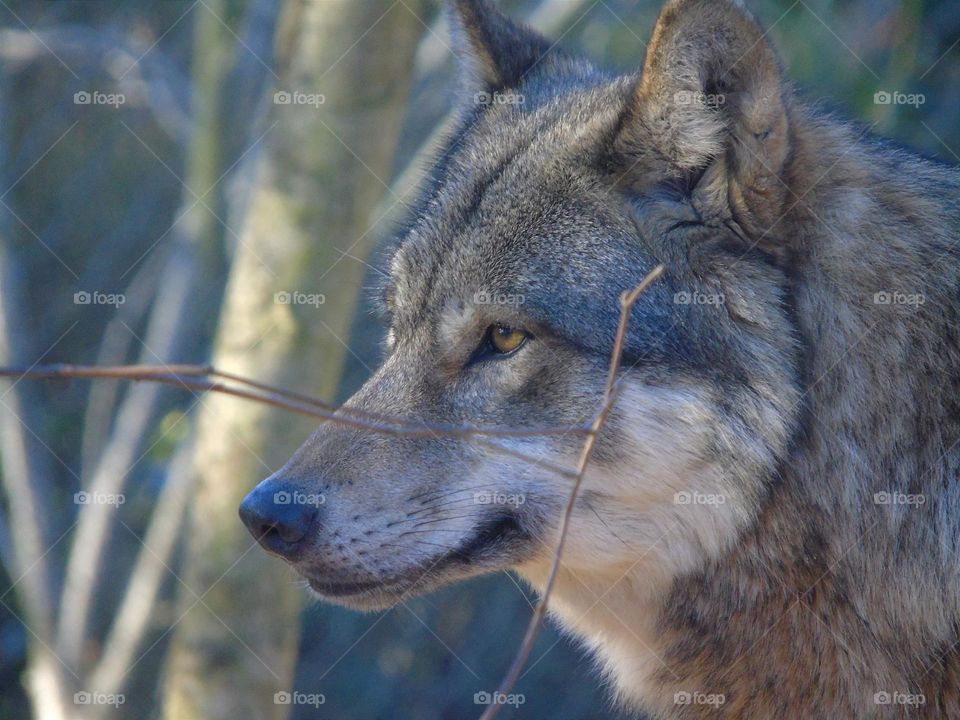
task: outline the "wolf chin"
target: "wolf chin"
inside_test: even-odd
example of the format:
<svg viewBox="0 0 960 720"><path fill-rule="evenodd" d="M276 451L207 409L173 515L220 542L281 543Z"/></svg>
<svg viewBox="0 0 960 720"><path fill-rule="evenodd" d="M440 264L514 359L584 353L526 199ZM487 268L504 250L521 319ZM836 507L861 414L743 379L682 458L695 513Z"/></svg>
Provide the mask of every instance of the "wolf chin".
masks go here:
<svg viewBox="0 0 960 720"><path fill-rule="evenodd" d="M618 400L601 433L576 504L550 610L554 619L594 652L622 702L655 718L835 718L960 717L960 377L958 251L960 212L957 171L906 152L811 109L792 91L763 29L735 0L671 0L661 12L639 73L613 74L569 55L481 0L456 0L448 5L463 69L458 91L459 119L391 253L381 299L389 326L383 364L345 406L351 412L405 418L414 423L528 428L584 426L599 408L619 313L618 296L661 262L667 271L633 307L618 381ZM246 497L240 515L265 548L290 562L321 598L362 609L384 608L409 595L486 572L512 570L543 590L573 481L555 468L574 466L584 435L574 432L488 439L503 450L464 435L384 435L328 422L279 470Z"/></svg>

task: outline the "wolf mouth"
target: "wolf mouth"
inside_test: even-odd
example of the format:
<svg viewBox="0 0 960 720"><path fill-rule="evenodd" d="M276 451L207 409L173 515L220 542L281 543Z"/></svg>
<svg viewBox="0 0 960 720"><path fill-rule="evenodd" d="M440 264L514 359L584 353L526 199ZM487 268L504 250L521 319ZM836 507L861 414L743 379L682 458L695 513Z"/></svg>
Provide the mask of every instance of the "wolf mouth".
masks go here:
<svg viewBox="0 0 960 720"><path fill-rule="evenodd" d="M467 565L472 564L482 555L502 544L526 535L517 518L513 515L505 514L491 519L480 525L473 535L464 543L447 555L451 559Z"/></svg>
<svg viewBox="0 0 960 720"><path fill-rule="evenodd" d="M328 597L345 597L353 595L361 595L371 591L383 588L383 583L377 582L329 583L313 578L308 578L308 585L317 593Z"/></svg>
<svg viewBox="0 0 960 720"><path fill-rule="evenodd" d="M324 597L343 600L379 594L396 595L411 593L419 589L425 590L432 586L434 579L452 566L489 566L497 551L507 544L528 536L516 516L504 514L493 518L478 526L474 533L459 545L433 561L407 571L399 575L380 580L353 582L330 582L308 572L303 573L311 589Z"/></svg>

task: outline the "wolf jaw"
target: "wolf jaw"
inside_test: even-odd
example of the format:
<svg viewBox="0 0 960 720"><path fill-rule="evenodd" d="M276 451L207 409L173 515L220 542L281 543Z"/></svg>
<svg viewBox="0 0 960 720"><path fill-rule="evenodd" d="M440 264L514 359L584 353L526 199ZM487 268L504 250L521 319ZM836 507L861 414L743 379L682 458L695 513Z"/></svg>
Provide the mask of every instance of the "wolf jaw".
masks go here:
<svg viewBox="0 0 960 720"><path fill-rule="evenodd" d="M597 410L617 316L617 296L661 262L669 271L635 306L625 349L620 398L602 434L576 506L551 611L598 655L623 700L657 717L901 717L905 706L875 702L878 692L924 697L910 712L960 718L960 547L960 349L958 341L958 172L866 139L856 129L814 114L790 92L766 35L738 1L674 0L660 14L640 75L612 76L557 50L545 39L509 21L483 0L454 0L449 7L464 64L461 118L390 261L391 279L383 294L391 322L388 357L346 407L427 422L508 427L579 426ZM494 440L545 462L533 466L460 437L397 438L326 425L244 502L244 519L268 549L286 558L326 599L369 610L480 573L513 568L542 590L572 482L548 467L573 464L582 438L577 434ZM320 512L287 509L269 521L269 498L279 487L324 494ZM527 340L506 354L487 347L493 327L520 328ZM897 291L924 298L908 307L881 299ZM924 504L883 503L883 496L923 497ZM697 692L718 700L709 704L683 703ZM500 94L514 102L476 102Z"/></svg>

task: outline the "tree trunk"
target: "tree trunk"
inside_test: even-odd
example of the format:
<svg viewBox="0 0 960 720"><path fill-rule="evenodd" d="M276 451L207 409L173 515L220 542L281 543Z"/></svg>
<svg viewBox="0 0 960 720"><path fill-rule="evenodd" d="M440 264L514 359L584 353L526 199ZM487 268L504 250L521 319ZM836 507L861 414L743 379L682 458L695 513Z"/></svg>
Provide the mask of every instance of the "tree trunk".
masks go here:
<svg viewBox="0 0 960 720"><path fill-rule="evenodd" d="M401 2L386 12L382 3L332 0L317 3L289 0L278 28L279 79L270 114L245 205L247 209L231 271L212 361L218 368L332 399L336 393L364 266L347 256L366 257L372 211L384 189L401 120L415 45L424 26ZM168 663L165 716L174 720L284 717L289 707L274 702L275 692L290 691L295 660L301 591L288 568L259 549L237 518L237 506L252 486L278 468L313 428L313 424L283 411L218 395L204 398L198 426L196 459L197 489L192 506L181 613ZM419 13L421 3L407 3Z"/></svg>

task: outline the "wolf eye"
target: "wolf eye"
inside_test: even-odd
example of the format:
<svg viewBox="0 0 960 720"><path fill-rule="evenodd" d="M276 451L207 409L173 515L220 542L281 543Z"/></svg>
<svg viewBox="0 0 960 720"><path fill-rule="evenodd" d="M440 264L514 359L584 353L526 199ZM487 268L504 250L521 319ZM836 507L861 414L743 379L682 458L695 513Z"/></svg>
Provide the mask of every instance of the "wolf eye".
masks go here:
<svg viewBox="0 0 960 720"><path fill-rule="evenodd" d="M501 324L494 324L489 327L487 333L489 345L494 352L501 354L508 354L513 352L519 348L527 338L527 333L523 331Z"/></svg>

